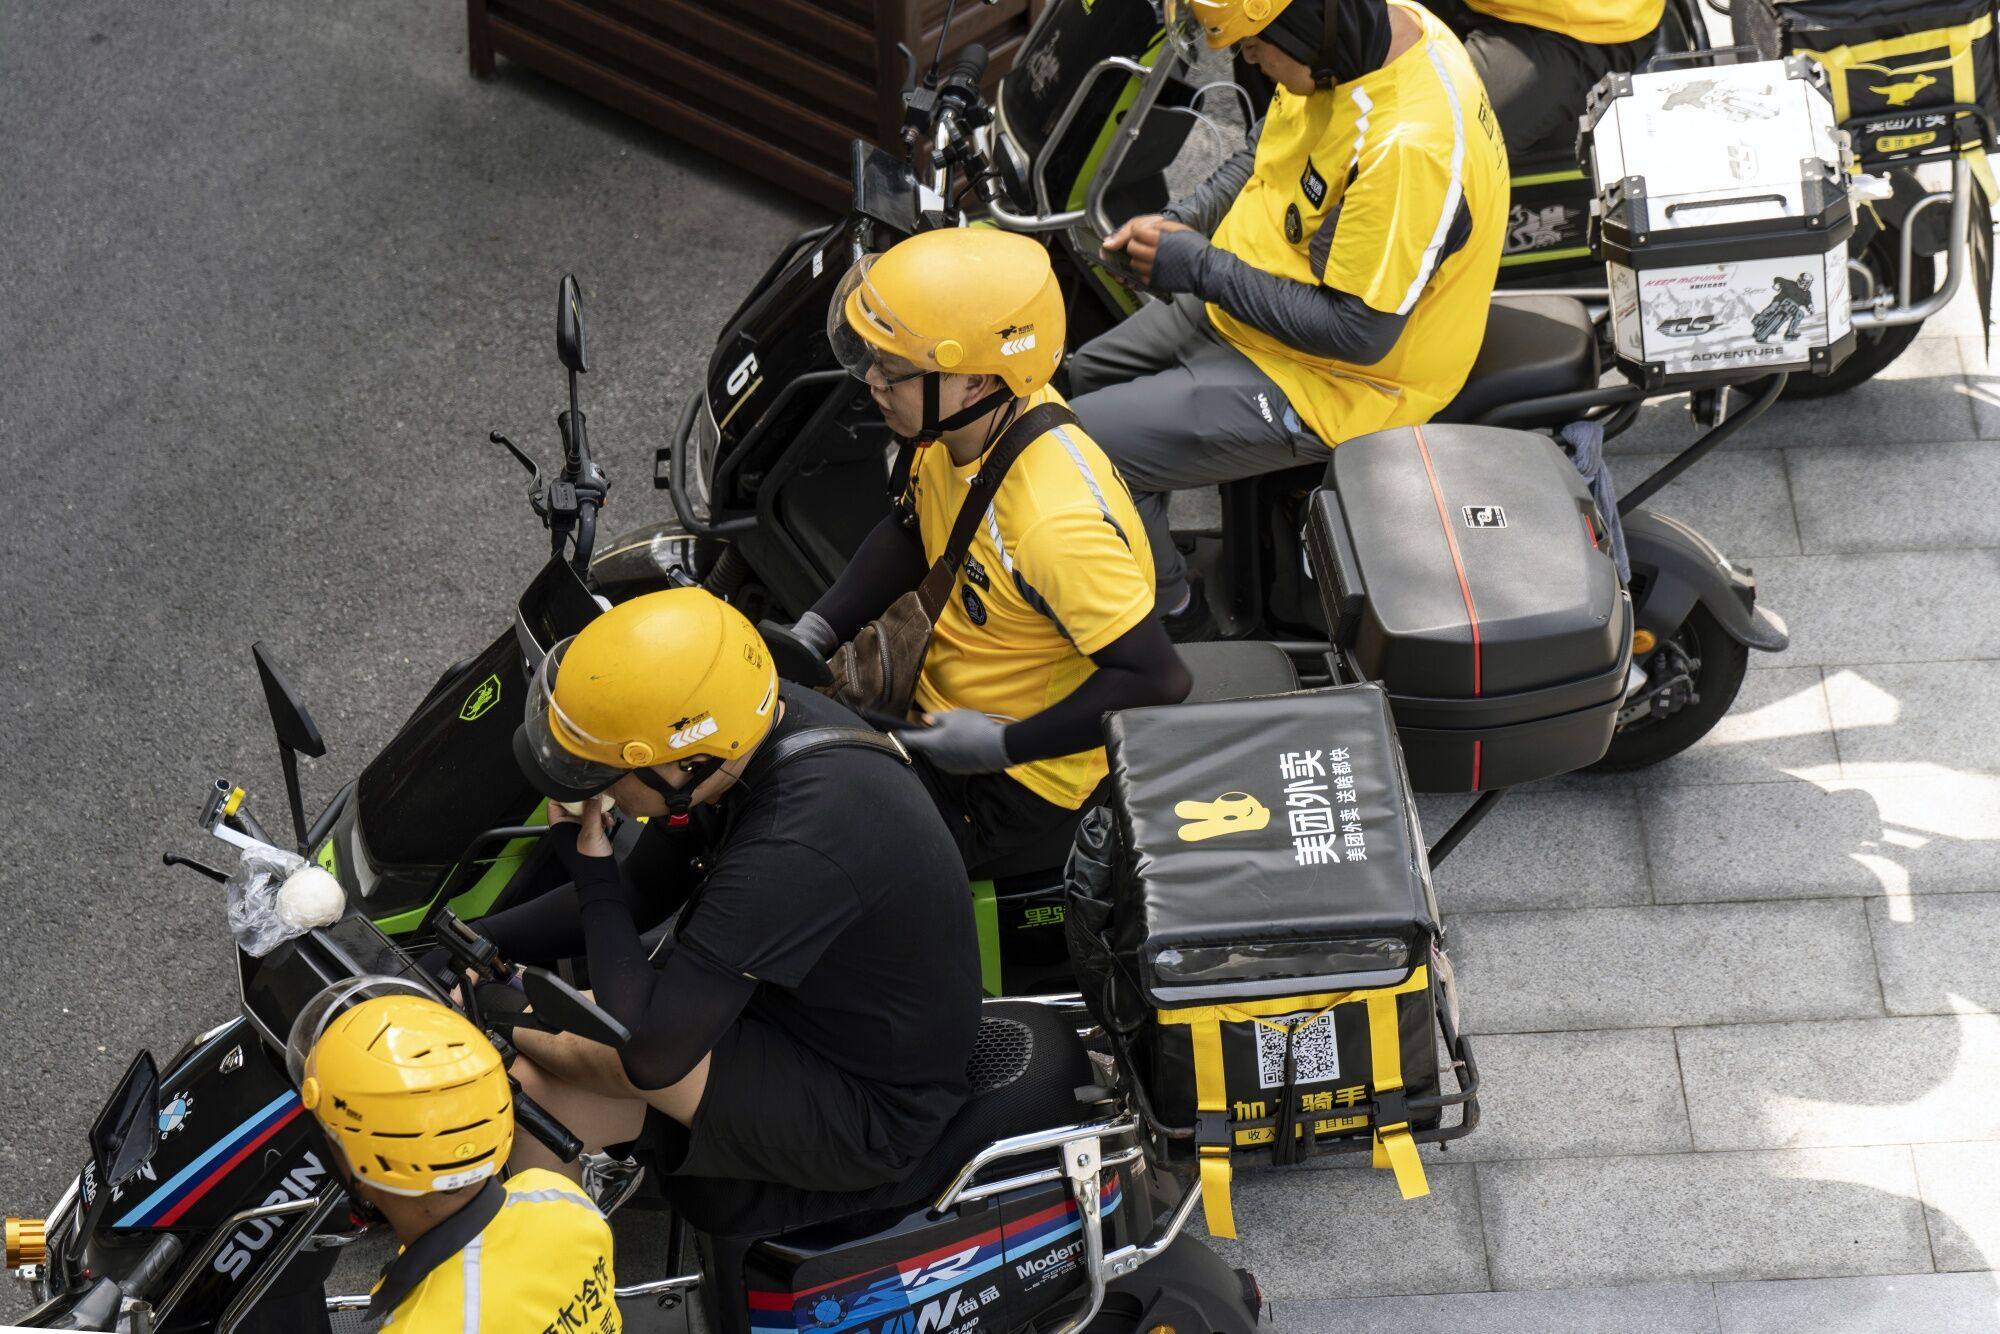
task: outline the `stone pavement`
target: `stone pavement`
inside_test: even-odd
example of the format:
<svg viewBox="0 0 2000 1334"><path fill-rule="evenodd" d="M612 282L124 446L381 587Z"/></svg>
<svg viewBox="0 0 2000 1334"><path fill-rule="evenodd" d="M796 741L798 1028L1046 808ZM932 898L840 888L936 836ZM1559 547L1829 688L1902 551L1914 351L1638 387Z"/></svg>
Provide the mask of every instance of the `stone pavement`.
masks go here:
<svg viewBox="0 0 2000 1334"><path fill-rule="evenodd" d="M1426 1150L1433 1194L1405 1204L1386 1177L1349 1165L1249 1176L1239 1187L1240 1242L1222 1247L1257 1273L1285 1331L1459 1330L1840 1331L2000 1329L2000 828L2000 364L1988 366L1971 298L1958 300L1880 380L1832 401L1782 405L1655 500L1757 570L1762 598L1789 620L1792 648L1754 659L1739 704L1707 740L1676 760L1629 778L1568 777L1510 795L1437 873L1484 1094L1482 1128L1447 1151ZM1651 406L1612 451L1619 478L1635 482L1689 431L1672 400ZM1464 802L1425 798L1433 837Z"/></svg>

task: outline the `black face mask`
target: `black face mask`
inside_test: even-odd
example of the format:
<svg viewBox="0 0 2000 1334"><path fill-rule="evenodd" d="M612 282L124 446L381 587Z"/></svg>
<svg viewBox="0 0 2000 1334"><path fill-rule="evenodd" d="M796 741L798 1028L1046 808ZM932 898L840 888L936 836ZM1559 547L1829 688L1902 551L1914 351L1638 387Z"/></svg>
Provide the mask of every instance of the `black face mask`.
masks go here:
<svg viewBox="0 0 2000 1334"><path fill-rule="evenodd" d="M1391 20L1386 0L1293 0L1261 35L1292 58L1309 67L1319 87L1355 80L1384 65L1392 36Z"/></svg>

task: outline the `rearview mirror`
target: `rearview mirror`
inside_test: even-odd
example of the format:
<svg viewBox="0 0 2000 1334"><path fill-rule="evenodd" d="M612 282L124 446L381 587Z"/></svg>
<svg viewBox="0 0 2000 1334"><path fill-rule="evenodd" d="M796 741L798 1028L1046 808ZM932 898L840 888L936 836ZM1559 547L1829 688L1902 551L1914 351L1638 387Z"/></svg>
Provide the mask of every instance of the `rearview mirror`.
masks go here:
<svg viewBox="0 0 2000 1334"><path fill-rule="evenodd" d="M159 1073L149 1051L140 1051L91 1126L88 1143L104 1186L115 1188L123 1184L150 1160L157 1146L159 1090Z"/></svg>
<svg viewBox="0 0 2000 1334"><path fill-rule="evenodd" d="M573 274L565 274L560 283L557 342L559 360L571 373L585 373L588 369L579 287Z"/></svg>
<svg viewBox="0 0 2000 1334"><path fill-rule="evenodd" d="M524 966L521 971L523 989L533 1009L538 1026L549 1031L566 1032L615 1049L621 1048L631 1039L630 1031L607 1012L555 974L535 966Z"/></svg>
<svg viewBox="0 0 2000 1334"><path fill-rule="evenodd" d="M324 757L327 749L322 736L302 701L260 641L252 644L253 656L277 738L281 746L312 758Z"/></svg>

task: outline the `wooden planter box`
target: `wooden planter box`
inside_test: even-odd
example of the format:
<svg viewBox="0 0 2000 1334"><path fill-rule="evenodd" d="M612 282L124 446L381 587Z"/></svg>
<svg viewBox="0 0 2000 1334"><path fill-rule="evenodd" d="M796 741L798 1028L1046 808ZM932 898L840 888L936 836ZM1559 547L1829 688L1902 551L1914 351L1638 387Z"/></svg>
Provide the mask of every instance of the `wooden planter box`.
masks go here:
<svg viewBox="0 0 2000 1334"><path fill-rule="evenodd" d="M470 62L475 76L490 77L497 57L507 57L831 209L845 209L851 197L849 142L858 138L891 145L899 133L905 64L898 42L917 53L920 71L928 66L947 0L467 0ZM1005 71L1043 0L959 0L950 36L953 49L979 41L991 54L989 85Z"/></svg>

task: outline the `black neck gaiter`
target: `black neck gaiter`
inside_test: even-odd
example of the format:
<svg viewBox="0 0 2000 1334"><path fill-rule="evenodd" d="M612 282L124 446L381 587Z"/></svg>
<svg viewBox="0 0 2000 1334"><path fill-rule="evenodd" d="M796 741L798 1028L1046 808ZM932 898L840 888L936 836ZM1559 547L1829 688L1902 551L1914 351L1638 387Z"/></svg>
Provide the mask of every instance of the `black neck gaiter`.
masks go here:
<svg viewBox="0 0 2000 1334"><path fill-rule="evenodd" d="M1358 79L1385 64L1392 33L1387 0L1293 0L1261 35L1313 71L1316 79L1338 83ZM1328 6L1334 9L1331 50L1322 51Z"/></svg>

